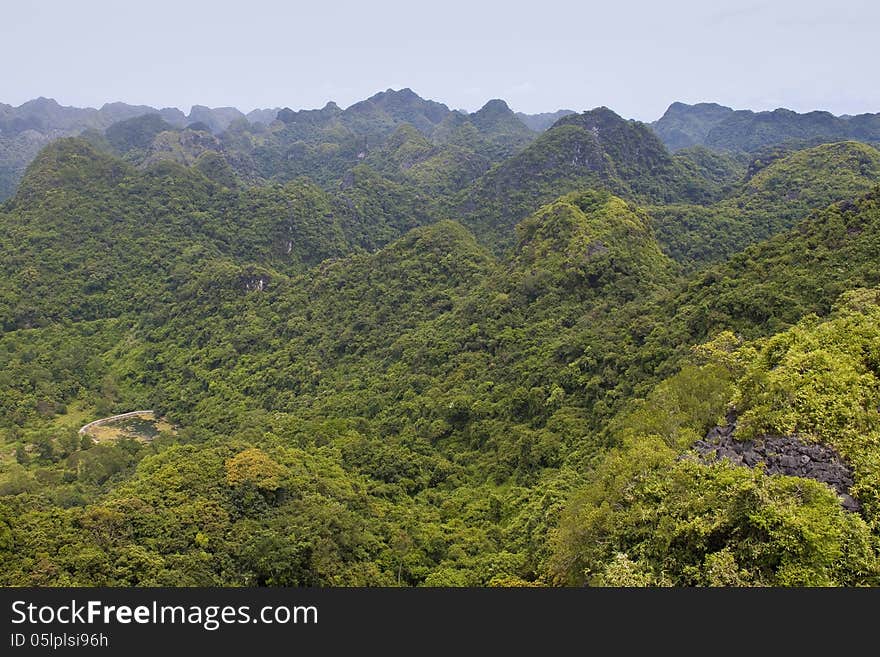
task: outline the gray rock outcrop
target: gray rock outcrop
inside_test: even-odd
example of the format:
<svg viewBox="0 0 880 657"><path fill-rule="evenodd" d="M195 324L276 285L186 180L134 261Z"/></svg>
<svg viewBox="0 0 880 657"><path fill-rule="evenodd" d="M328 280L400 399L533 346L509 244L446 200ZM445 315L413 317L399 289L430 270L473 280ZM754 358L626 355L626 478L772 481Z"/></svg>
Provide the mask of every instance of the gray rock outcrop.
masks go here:
<svg viewBox="0 0 880 657"><path fill-rule="evenodd" d="M831 486L838 494L844 509L855 512L860 510L860 503L851 496L850 491L854 482L852 469L834 449L824 444L804 442L798 435L784 436L763 435L753 440L738 440L734 438L736 418L730 414L727 426L718 426L711 429L704 439L696 441L692 448L706 460L717 460L726 459L736 465L755 468L762 463L766 474L779 474L813 479Z"/></svg>

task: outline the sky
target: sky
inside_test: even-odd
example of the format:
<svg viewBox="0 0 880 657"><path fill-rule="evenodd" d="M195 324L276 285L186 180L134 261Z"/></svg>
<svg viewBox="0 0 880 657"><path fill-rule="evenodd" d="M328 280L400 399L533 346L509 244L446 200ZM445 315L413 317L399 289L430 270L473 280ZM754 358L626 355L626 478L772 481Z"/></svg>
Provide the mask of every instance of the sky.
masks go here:
<svg viewBox="0 0 880 657"><path fill-rule="evenodd" d="M880 111L880 88L878 84L880 3L875 0L780 0L773 2L689 0L642 1L624 0L538 2L438 0L427 3L387 0L231 1L175 0L43 0L39 2L5 2L0 13L0 102L16 105L39 95L54 98L64 105L100 107L104 102L121 101L158 107L235 106L244 111L268 107L315 108L332 100L345 107L384 89L410 87L421 96L472 112L492 98L504 98L514 110L534 113L564 108L580 111L604 104L626 117L649 121L658 118L670 103L711 101L742 109L828 110L838 115Z"/></svg>

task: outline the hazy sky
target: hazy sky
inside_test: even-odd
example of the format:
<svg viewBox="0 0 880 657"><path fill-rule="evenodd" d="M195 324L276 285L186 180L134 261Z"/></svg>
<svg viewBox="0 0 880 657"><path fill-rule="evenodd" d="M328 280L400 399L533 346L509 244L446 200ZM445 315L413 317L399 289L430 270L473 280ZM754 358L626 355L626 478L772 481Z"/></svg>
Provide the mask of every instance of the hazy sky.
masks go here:
<svg viewBox="0 0 880 657"><path fill-rule="evenodd" d="M536 112L567 108L579 110L605 104L626 117L653 120L673 101L715 101L738 108L769 109L784 106L800 111L823 108L837 113L880 112L880 44L880 3L875 0L781 0L776 2L671 0L652 2L625 0L540 2L435 0L426 3L385 0L234 1L168 0L44 0L4 3L0 15L0 101L16 105L42 94L67 105L96 106L113 100L187 109L196 103L214 106L311 108L334 99L342 108L385 88L411 87L415 92L457 108L476 110L490 98L502 97L517 111Z"/></svg>

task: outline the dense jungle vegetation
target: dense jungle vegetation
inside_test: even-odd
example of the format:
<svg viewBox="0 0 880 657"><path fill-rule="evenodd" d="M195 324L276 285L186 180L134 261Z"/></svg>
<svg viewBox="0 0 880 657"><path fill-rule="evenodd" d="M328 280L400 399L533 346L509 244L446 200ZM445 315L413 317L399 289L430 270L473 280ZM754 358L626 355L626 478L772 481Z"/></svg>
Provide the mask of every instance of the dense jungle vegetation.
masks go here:
<svg viewBox="0 0 880 657"><path fill-rule="evenodd" d="M200 124L152 112L89 124L81 136L54 139L39 151L0 213L0 584L17 586L360 585L450 586L879 585L880 564L880 158L867 117L828 122L829 135L800 118L737 114L717 106L672 106L660 128L623 119L607 108L560 116L542 133L497 100L472 115L390 89L347 109L283 110L266 123L205 113ZM852 510L826 481L712 457L694 447L713 430L727 425L738 442L785 436L830 449L851 474ZM77 429L91 420L148 407L176 427L145 439L95 440Z"/></svg>

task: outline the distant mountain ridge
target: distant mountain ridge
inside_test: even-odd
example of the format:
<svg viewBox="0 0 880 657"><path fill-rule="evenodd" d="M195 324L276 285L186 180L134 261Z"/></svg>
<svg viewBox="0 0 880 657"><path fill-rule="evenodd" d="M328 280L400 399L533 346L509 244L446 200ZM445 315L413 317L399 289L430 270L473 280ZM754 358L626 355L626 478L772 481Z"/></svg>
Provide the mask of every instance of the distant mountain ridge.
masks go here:
<svg viewBox="0 0 880 657"><path fill-rule="evenodd" d="M709 132L726 118L735 111L731 108L714 103L701 103L690 105L679 102L673 102L661 118L650 125L671 151L698 145L704 145Z"/></svg>
<svg viewBox="0 0 880 657"><path fill-rule="evenodd" d="M192 122L203 121L219 132L226 129L233 120L247 117L240 111L232 107L210 108L199 105L192 106L189 116L177 108L157 108L145 105L132 105L121 102L106 103L100 109L62 106L55 99L40 97L16 107L0 103L0 137L10 137L29 130L45 133L56 131L70 132L91 129L104 130L114 123L146 114L157 114L174 127L183 127ZM265 110L256 110L250 114L262 117Z"/></svg>
<svg viewBox="0 0 880 657"><path fill-rule="evenodd" d="M703 202L709 195L695 175L670 154L658 137L643 123L624 119L606 107L599 107L582 113L564 116L525 148L493 168L467 188L454 207L454 215L462 217L463 223L480 235L487 236L499 246L507 246L513 226L544 204L574 189L604 189L629 200L659 202Z"/></svg>
<svg viewBox="0 0 880 657"><path fill-rule="evenodd" d="M826 111L799 113L784 108L768 111L737 110L713 103L700 103L693 105L676 102L669 107L662 117L650 125L671 151L701 144L715 150L750 152L773 144L794 140L822 140L826 141L855 140L866 142L880 142L880 113L838 117Z"/></svg>
<svg viewBox="0 0 880 657"><path fill-rule="evenodd" d="M0 201L12 195L27 166L45 145L58 138L78 135L86 131L102 132L117 123L150 114L158 115L163 121L175 128L183 128L193 123L203 124L216 134L225 131L234 121L241 120L265 121L265 113L270 110L254 110L251 120L235 108L210 108L198 105L192 107L189 116L177 108L157 108L144 105L132 105L120 102L106 103L100 109L63 106L53 99L41 97L24 103L17 107L0 103Z"/></svg>
<svg viewBox="0 0 880 657"><path fill-rule="evenodd" d="M364 163L398 181L406 179L435 196L441 188L447 192L460 189L496 163L522 150L539 135L521 122L503 100L493 99L474 113L451 109L444 104L422 98L408 87L400 90L388 89L343 109L331 101L319 109L303 110L281 109L269 125L237 123L220 136L224 152L231 156L233 167L243 179L254 182L283 182L306 176L328 189L343 184L352 168Z"/></svg>
<svg viewBox="0 0 880 657"><path fill-rule="evenodd" d="M516 113L517 118L530 129L537 132L542 132L550 128L557 121L565 116L577 113L573 110L567 109L561 109L554 112L549 112L534 114L527 114L520 112Z"/></svg>
<svg viewBox="0 0 880 657"><path fill-rule="evenodd" d="M503 99L492 99L476 112L466 112L420 96L410 88L384 90L344 109L332 101L320 109L258 108L246 114L235 108L194 105L187 114L177 108L159 108L115 102L96 108L67 107L43 96L16 107L0 103L0 202L12 196L27 167L43 147L57 138L82 134L101 148L109 149L136 165L164 159L190 165L205 151L220 152L235 175L248 184L281 183L306 175L324 188L339 185L351 168L362 162L395 181L412 183L433 200L441 193L459 192L492 168L519 154L554 127L577 124L576 113L566 109L536 114L515 113ZM880 113L837 117L827 112L799 113L784 109L767 112L734 109L714 103L685 104L676 101L650 128L666 148L675 153L676 162L703 178L712 171L717 189L730 184L730 175L758 160L765 161L768 148L800 149L843 140L880 145ZM628 154L660 155L653 143L644 152L626 148ZM612 185L611 189L626 196L626 185ZM571 147L557 133L558 149ZM676 172L677 185L689 183ZM664 163L661 178L672 171Z"/></svg>
<svg viewBox="0 0 880 657"><path fill-rule="evenodd" d="M255 180L277 177L287 179L303 174L303 166L319 181L323 180L321 171L328 169L335 174L340 167L335 160L349 161L367 148L376 146L404 124L409 124L436 143L476 148L482 164L470 163L468 169L484 170L490 163L510 155L530 142L565 111L539 115L514 114L503 100L489 101L481 110L470 114L421 97L409 88L380 92L343 110L331 100L322 109L258 108L246 114L233 107L211 108L195 104L187 115L178 108L162 108L118 102L108 103L98 109L63 106L53 99L40 97L16 107L0 103L0 201L12 195L27 166L44 146L55 139L91 131L99 135L120 122L132 121L146 115L155 115L171 129L182 130L189 127L219 135L233 129L226 146L240 156L231 158L238 164L237 169L246 179ZM158 150L168 152L167 142ZM117 151L120 141L111 139ZM148 149L148 145L137 143L140 149ZM160 131L154 127L150 132L155 136ZM461 159L460 153L446 158Z"/></svg>

